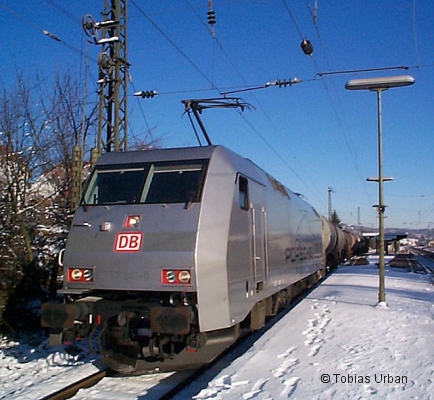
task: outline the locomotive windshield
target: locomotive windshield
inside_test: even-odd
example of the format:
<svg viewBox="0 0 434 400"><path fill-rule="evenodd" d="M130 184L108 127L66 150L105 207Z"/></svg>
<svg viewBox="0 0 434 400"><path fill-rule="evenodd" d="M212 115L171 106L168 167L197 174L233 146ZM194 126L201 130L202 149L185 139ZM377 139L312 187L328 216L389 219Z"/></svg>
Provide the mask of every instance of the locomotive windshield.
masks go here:
<svg viewBox="0 0 434 400"><path fill-rule="evenodd" d="M200 201L207 162L202 160L195 161L159 162L136 165L102 166L97 166L94 171L84 194L81 205L131 204L190 203Z"/></svg>

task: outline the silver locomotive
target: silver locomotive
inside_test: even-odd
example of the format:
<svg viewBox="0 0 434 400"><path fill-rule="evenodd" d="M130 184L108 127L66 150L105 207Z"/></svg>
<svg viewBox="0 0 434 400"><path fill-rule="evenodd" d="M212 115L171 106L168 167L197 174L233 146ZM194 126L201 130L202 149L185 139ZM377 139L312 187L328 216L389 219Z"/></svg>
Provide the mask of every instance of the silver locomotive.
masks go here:
<svg viewBox="0 0 434 400"><path fill-rule="evenodd" d="M89 336L91 343L96 343L107 364L119 370L132 371L157 367L161 369L207 363L235 341L243 329L258 329L264 325L267 316L273 315L292 298L325 276L326 272L351 255L354 244L352 236L331 224L302 199L250 161L221 146L202 147L107 153L101 156L87 182L80 205L75 214L63 256L64 284L64 303L46 303L42 310L42 326L49 328L51 341L67 341Z"/></svg>

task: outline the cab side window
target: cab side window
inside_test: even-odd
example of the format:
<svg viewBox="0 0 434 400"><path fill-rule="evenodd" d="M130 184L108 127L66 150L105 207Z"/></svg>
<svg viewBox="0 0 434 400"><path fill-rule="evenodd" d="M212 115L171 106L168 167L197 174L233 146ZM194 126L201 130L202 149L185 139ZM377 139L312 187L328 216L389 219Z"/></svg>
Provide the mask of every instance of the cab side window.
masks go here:
<svg viewBox="0 0 434 400"><path fill-rule="evenodd" d="M239 176L238 182L239 194L239 205L241 209L248 210L249 208L248 187L248 181L245 177Z"/></svg>

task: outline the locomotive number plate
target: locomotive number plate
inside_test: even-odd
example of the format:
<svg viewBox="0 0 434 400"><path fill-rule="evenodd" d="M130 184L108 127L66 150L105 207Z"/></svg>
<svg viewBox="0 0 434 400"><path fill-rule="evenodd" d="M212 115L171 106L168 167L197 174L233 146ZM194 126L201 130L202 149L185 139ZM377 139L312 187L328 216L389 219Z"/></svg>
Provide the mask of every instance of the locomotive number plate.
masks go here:
<svg viewBox="0 0 434 400"><path fill-rule="evenodd" d="M137 252L141 250L143 234L141 232L135 233L127 232L129 233L118 233L116 237L115 244L115 252Z"/></svg>

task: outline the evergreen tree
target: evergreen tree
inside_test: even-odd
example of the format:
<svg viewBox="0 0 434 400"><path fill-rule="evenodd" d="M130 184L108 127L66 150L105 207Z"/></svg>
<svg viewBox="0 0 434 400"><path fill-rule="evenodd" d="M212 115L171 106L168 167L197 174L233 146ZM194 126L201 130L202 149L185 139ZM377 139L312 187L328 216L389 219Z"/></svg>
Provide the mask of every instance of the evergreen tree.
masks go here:
<svg viewBox="0 0 434 400"><path fill-rule="evenodd" d="M341 228L342 226L342 222L337 213L336 210L334 210L331 216L330 222L331 222L335 225Z"/></svg>

